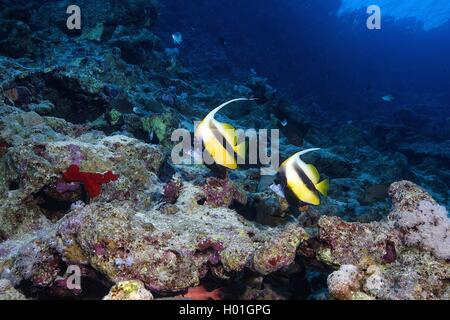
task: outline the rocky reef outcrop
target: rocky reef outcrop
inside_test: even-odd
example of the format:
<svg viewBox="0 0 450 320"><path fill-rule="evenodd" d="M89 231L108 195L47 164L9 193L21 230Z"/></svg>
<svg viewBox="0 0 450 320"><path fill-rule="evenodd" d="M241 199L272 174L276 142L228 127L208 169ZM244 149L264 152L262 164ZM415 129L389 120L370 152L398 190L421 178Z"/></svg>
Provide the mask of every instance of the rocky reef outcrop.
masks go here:
<svg viewBox="0 0 450 320"><path fill-rule="evenodd" d="M450 292L448 281L449 277L450 241L450 221L446 209L440 206L425 192L411 182L403 181L394 184L389 188L393 203L393 209L386 221L368 223L347 223L336 217L322 217L319 221L319 238L321 245L317 253L318 260L339 269L331 274L328 279L330 294L337 299L392 299L396 300L413 299L448 299Z"/></svg>
<svg viewBox="0 0 450 320"><path fill-rule="evenodd" d="M2 276L17 285L24 281L30 282L35 289L51 286L62 271L61 265L83 265L100 273L113 283L138 279L155 293L178 292L197 285L208 272L225 279L246 268L267 274L288 266L295 258L296 247L308 236L300 226L289 225L280 229L267 230L242 218L233 210L227 208L238 191L236 186L210 181L204 187L185 181L175 202L163 203L163 187L157 176L164 160L161 148L124 136L106 136L96 131L84 131L71 136L75 126L60 120L42 117L32 112L25 113L11 107L8 112L4 112L2 120L2 138L9 146L3 158L2 186L4 197L2 203L2 231L1 256ZM57 186L65 169L75 162L86 172L104 172L111 169L118 176L118 180L104 185L100 196L90 200L82 185L59 192ZM64 132L52 129L57 121L62 121ZM215 196L228 192L217 187L228 189L231 198ZM20 123L25 126L18 133L12 129ZM199 196L206 193L206 202L199 201ZM211 199L223 199L217 203Z"/></svg>
<svg viewBox="0 0 450 320"><path fill-rule="evenodd" d="M110 292L107 299L148 299L176 295L200 284L207 278L231 283L247 272L270 278L277 274L299 274L291 268L304 268L319 263L325 268L338 268L327 278L331 297L341 299L448 299L449 220L445 208L439 206L429 194L410 182L394 183L389 190L394 207L386 220L368 223L350 223L330 214L308 224L298 222L286 222L277 227L269 227L247 220L233 205L248 206L247 192L230 181L215 178L171 180L176 190L176 197L167 197L167 185L157 178L166 161L162 147L147 144L133 138L119 135L109 136L56 119L4 106L2 113L2 139L6 145L2 159L2 194L1 213L0 274L5 284L2 297L21 297L15 287L30 297L90 294L61 290L61 280L68 266L78 266L82 271L83 283L95 283ZM64 172L74 162L85 172L103 172L112 170L119 178L102 186L102 192L98 197L90 198L82 184L57 191ZM246 297L268 295L253 288Z"/></svg>

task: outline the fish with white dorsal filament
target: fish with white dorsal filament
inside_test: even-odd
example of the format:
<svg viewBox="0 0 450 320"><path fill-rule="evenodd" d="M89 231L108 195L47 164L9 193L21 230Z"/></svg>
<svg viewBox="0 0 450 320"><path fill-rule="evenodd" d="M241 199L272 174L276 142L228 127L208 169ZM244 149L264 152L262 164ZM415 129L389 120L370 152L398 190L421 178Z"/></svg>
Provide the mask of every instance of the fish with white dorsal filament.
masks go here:
<svg viewBox="0 0 450 320"><path fill-rule="evenodd" d="M250 101L255 99L245 98L239 98L237 99L231 100L219 106L210 112L200 123L195 130L195 134L196 138L201 140L204 148L214 161L215 164L221 167L234 170L237 169L238 159L245 159L246 148L245 141L240 142L235 128L230 124L220 122L214 118L218 111L235 102L242 101Z"/></svg>
<svg viewBox="0 0 450 320"><path fill-rule="evenodd" d="M298 208L304 205L321 205L320 195L327 196L329 187L329 179L320 180L320 175L316 167L311 164L306 164L301 158L301 156L314 151L320 150L319 148L315 148L302 151L295 154L282 163L276 177L276 183L270 188L279 195L284 196L290 205Z"/></svg>

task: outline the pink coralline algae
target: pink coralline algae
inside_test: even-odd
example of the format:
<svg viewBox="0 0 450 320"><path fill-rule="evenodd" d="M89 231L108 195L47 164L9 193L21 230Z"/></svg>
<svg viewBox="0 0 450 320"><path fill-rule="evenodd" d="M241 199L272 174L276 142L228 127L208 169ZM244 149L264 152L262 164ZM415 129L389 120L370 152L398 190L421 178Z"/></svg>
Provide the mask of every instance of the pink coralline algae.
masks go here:
<svg viewBox="0 0 450 320"><path fill-rule="evenodd" d="M243 205L247 204L247 198L246 194L237 187L233 182L226 178L225 179L213 178L208 178L205 185L203 187L204 194L203 194L205 202L209 205L213 207L229 207L236 202Z"/></svg>
<svg viewBox="0 0 450 320"><path fill-rule="evenodd" d="M211 248L212 249L216 251L220 251L223 250L223 243L220 241L214 240L210 238L206 238L199 241L197 249L201 251L203 251Z"/></svg>
<svg viewBox="0 0 450 320"><path fill-rule="evenodd" d="M96 243L94 246L94 253L99 256L103 256L107 254L107 250L104 244L102 243Z"/></svg>
<svg viewBox="0 0 450 320"><path fill-rule="evenodd" d="M221 241L215 240L209 237L202 239L198 242L197 248L197 252L208 252L209 254L208 262L212 265L217 265L220 261L220 252L224 249L223 242Z"/></svg>
<svg viewBox="0 0 450 320"><path fill-rule="evenodd" d="M163 189L163 195L166 202L170 204L175 204L180 194L181 189L183 185L181 181L177 179L174 179L165 185Z"/></svg>

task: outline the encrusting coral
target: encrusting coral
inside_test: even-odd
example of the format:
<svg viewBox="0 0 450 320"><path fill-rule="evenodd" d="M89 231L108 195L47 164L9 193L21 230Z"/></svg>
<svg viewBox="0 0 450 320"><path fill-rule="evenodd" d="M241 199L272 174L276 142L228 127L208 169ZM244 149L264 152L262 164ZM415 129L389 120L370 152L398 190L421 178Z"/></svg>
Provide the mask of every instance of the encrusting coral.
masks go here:
<svg viewBox="0 0 450 320"><path fill-rule="evenodd" d="M145 289L145 287L143 283L139 281L135 281L129 280L131 281L125 281L117 283L116 285L112 287L108 295L103 298L103 300L153 300L153 296L149 291Z"/></svg>
<svg viewBox="0 0 450 320"><path fill-rule="evenodd" d="M420 246L432 252L438 257L444 259L450 259L450 221L447 210L443 207L427 201L421 201L415 211L396 212L390 216L396 222L396 226L401 229L403 234L405 243L410 246Z"/></svg>
<svg viewBox="0 0 450 320"><path fill-rule="evenodd" d="M327 281L330 294L334 297L338 299L347 300L352 298L356 292L360 291L360 283L362 276L358 268L352 265L342 265L339 270L334 272L329 276Z"/></svg>

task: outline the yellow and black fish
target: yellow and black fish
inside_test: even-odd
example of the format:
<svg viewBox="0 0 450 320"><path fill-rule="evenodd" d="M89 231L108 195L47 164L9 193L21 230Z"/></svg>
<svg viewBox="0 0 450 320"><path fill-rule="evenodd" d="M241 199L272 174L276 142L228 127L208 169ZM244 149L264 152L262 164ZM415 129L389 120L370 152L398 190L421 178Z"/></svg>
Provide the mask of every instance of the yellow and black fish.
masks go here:
<svg viewBox="0 0 450 320"><path fill-rule="evenodd" d="M320 182L320 176L318 170L312 164L307 164L301 160L300 156L313 151L319 150L321 149L309 149L297 153L282 163L276 177L276 181L281 187L285 197L289 204L298 208L305 204L320 205L320 194L327 196L329 185L329 179L326 179Z"/></svg>
<svg viewBox="0 0 450 320"><path fill-rule="evenodd" d="M214 161L217 166L230 169L237 169L238 163L238 159L245 159L246 148L245 141L240 142L235 128L230 124L217 121L214 117L221 109L230 104L239 101L247 101L253 99L239 98L227 102L212 110L200 123L195 130L195 135L197 139L201 139L204 148Z"/></svg>

